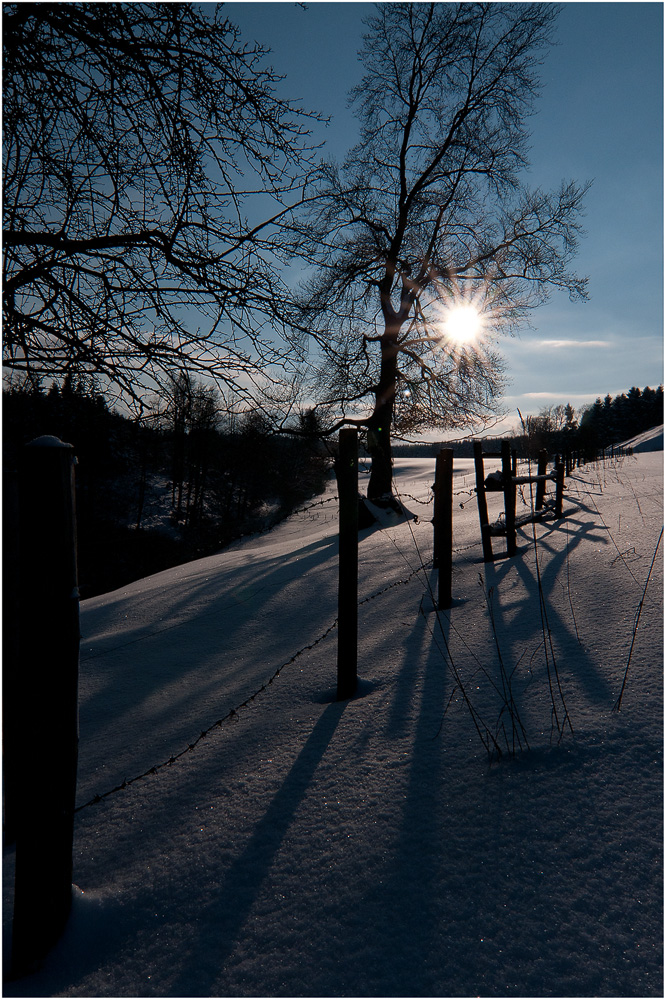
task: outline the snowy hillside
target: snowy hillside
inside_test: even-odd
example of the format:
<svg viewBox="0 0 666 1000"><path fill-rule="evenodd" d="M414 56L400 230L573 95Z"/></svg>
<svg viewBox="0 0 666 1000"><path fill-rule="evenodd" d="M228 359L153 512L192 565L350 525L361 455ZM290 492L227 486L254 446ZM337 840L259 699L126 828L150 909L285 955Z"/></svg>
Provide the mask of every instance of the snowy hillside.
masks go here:
<svg viewBox="0 0 666 1000"><path fill-rule="evenodd" d="M651 451L586 467L567 480L564 520L519 528L517 557L483 565L471 462L455 463L453 609L438 613L433 608L431 461L411 459L397 463L396 482L414 519L361 532L359 563L359 693L349 702L336 704L337 506L333 482L324 498L267 534L246 539L217 555L155 576L82 604L80 765L74 868L77 887L69 931L41 974L5 986L5 996L317 996L322 997L411 996L662 996L662 595L663 453ZM12 852L5 856L5 926L10 916ZM499 513L503 497L489 496L492 517ZM620 711L614 711L626 675Z"/></svg>
<svg viewBox="0 0 666 1000"><path fill-rule="evenodd" d="M657 451L663 451L663 424L640 434L621 444L620 447L634 452Z"/></svg>

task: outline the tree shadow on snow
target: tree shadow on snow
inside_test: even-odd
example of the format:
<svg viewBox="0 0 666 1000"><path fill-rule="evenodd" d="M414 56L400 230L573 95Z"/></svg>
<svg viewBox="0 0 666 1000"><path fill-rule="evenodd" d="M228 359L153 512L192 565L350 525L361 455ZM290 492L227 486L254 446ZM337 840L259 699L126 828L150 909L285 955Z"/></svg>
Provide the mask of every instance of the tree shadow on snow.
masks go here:
<svg viewBox="0 0 666 1000"><path fill-rule="evenodd" d="M439 624L431 615L419 614L406 648L412 652L404 657L396 682L385 731L386 741L404 741L409 757L404 796L399 796L400 810L398 834L380 879L368 882L363 899L357 902L367 934L361 939L342 922L343 933L349 936L338 943L345 957L338 967L335 981L313 979L311 995L368 996L437 996L441 989L440 970L429 961L439 940L442 919L441 902L438 896L439 871L446 860L444 850L446 834L439 805L446 781L447 753L438 735L453 685L442 654L448 640L449 624L447 615L439 615Z"/></svg>

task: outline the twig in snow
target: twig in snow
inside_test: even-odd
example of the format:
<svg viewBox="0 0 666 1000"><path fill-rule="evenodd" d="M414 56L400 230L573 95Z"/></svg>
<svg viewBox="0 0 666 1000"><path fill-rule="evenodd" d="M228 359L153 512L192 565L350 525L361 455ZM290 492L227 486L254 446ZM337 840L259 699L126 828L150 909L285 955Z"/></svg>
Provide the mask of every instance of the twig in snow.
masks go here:
<svg viewBox="0 0 666 1000"><path fill-rule="evenodd" d="M498 657L502 687L502 695L504 702L498 718L498 725L506 710L511 720L512 737L511 742L511 753L515 757L516 747L516 738L521 751L523 749L521 735L528 750L529 744L526 731L521 720L512 690L512 679L516 668L508 675L505 667L498 636L492 602L493 586L486 592L483 577L479 573L479 581L484 593L489 615ZM509 741L504 722L502 722L502 728L504 732L507 749L509 749Z"/></svg>
<svg viewBox="0 0 666 1000"><path fill-rule="evenodd" d="M582 641L578 630L576 618L571 595L570 576L569 549L569 525L567 521L566 526L566 557L567 579L567 594L577 639L580 645L582 645Z"/></svg>
<svg viewBox="0 0 666 1000"><path fill-rule="evenodd" d="M655 562L658 550L660 546L664 530L662 526L658 540L653 555L640 602L636 613L631 643L624 675L623 681L619 695L613 707L614 710L620 712L622 698L624 693L627 681L629 668L634 647L639 621L647 589Z"/></svg>
<svg viewBox="0 0 666 1000"><path fill-rule="evenodd" d="M536 577L539 599L539 604L543 641L543 648L546 666L549 689L551 698L551 735L553 723L559 734L559 741L563 737L566 724L573 735L573 729L561 684L548 617L545 596L541 578L536 529L536 521L532 521L532 537L535 560ZM561 721L557 710L555 687L559 696L559 700L564 714ZM530 484L530 494L532 499L532 484ZM568 533L567 535L567 559L568 557Z"/></svg>

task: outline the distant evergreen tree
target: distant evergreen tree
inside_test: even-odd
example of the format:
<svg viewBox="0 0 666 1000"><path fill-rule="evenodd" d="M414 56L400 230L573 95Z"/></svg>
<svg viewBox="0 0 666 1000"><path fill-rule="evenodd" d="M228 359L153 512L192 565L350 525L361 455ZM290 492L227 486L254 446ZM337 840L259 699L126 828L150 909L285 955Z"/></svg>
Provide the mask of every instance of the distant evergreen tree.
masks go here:
<svg viewBox="0 0 666 1000"><path fill-rule="evenodd" d="M564 431L571 434L577 430L578 424L575 412L571 404L567 403L565 410L565 418Z"/></svg>

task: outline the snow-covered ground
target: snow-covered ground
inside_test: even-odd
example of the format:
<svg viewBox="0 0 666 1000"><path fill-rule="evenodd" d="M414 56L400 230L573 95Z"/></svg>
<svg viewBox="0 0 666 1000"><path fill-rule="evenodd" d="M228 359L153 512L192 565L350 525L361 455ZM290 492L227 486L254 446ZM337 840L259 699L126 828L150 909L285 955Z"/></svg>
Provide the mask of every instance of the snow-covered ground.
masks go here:
<svg viewBox="0 0 666 1000"><path fill-rule="evenodd" d="M483 565L471 463L455 463L453 608L434 611L437 576L431 566L433 461L397 462L396 483L416 521L396 521L361 533L359 568L359 692L355 699L336 704L337 514L334 482L320 501L266 534L243 540L219 554L157 575L82 604L79 792L75 836L75 900L66 935L40 974L5 986L5 996L574 997L662 996L662 728L663 452L647 452L581 468L567 481L564 520L519 528L517 557ZM12 853L5 855L5 925L10 924ZM503 505L500 494L488 497L493 517ZM626 676L620 711L614 710Z"/></svg>

